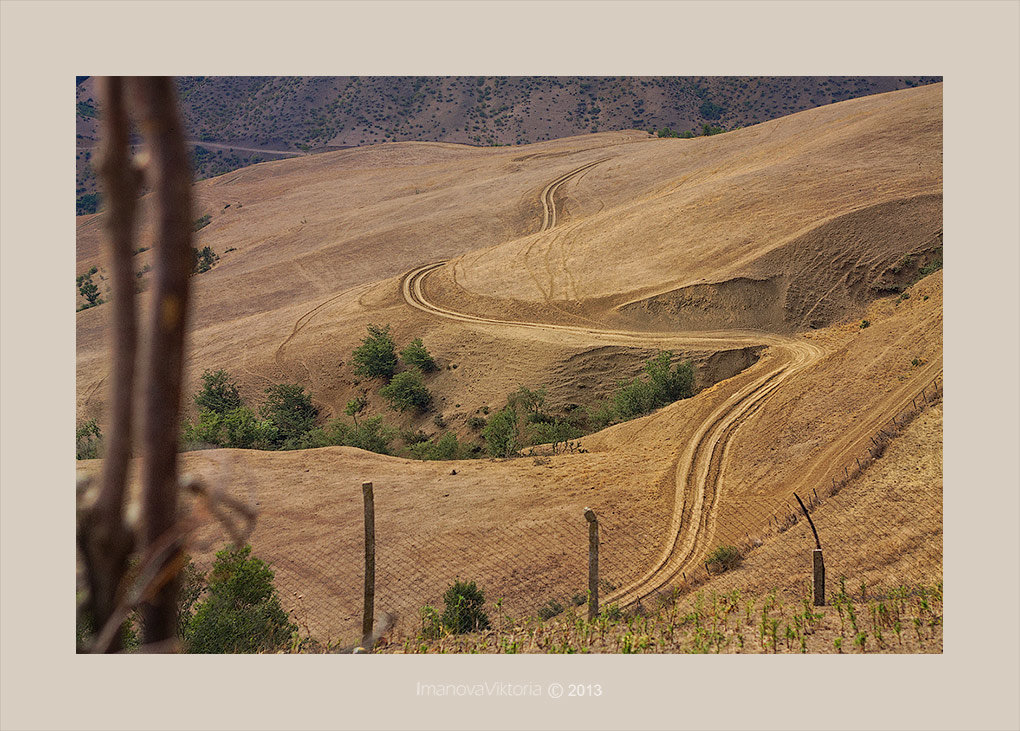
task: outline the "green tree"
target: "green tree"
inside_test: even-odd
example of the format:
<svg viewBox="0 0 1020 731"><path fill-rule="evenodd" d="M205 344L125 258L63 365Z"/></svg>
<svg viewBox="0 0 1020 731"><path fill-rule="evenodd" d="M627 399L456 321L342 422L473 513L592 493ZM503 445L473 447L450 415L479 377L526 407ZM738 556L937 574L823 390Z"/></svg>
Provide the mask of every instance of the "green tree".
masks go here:
<svg viewBox="0 0 1020 731"><path fill-rule="evenodd" d="M486 444L486 449L490 455L497 457L509 457L516 453L520 446L518 435L518 418L517 413L511 405L491 416L486 425L481 431Z"/></svg>
<svg viewBox="0 0 1020 731"><path fill-rule="evenodd" d="M544 385L534 390L521 386L507 398L507 405L524 414L530 422L542 421L545 417L542 410L547 396L547 390Z"/></svg>
<svg viewBox="0 0 1020 731"><path fill-rule="evenodd" d="M431 402L431 395L425 385L421 371L415 368L396 374L389 384L380 389L379 394L389 402L391 408L398 411L405 411L411 409L422 411L426 410Z"/></svg>
<svg viewBox="0 0 1020 731"><path fill-rule="evenodd" d="M99 296L100 292L98 286L92 281L92 274L96 272L94 267L91 271L84 275L79 276L78 281L79 292L87 301L85 308L95 306L104 302Z"/></svg>
<svg viewBox="0 0 1020 731"><path fill-rule="evenodd" d="M414 340L401 351L400 356L406 365L419 368L423 372L427 373L437 370L437 365L420 338Z"/></svg>
<svg viewBox="0 0 1020 731"><path fill-rule="evenodd" d="M199 410L204 409L222 415L241 407L242 403L236 383L230 380L230 375L223 369L214 371L206 370L202 375L202 387L194 396L194 401Z"/></svg>
<svg viewBox="0 0 1020 731"><path fill-rule="evenodd" d="M350 416L351 416L354 422L356 428L358 424L357 419L357 415L365 409L368 403L367 395L364 392L346 403L345 413Z"/></svg>
<svg viewBox="0 0 1020 731"><path fill-rule="evenodd" d="M296 440L313 428L319 410L312 404L310 396L304 393L304 388L295 384L277 384L266 389L267 399L260 411L262 416L270 422L275 429L274 445L292 449Z"/></svg>
<svg viewBox="0 0 1020 731"><path fill-rule="evenodd" d="M352 357L356 374L371 378L381 377L388 379L392 377L398 364L394 341L390 334L390 324L382 327L370 323L368 327L368 334L362 341L362 345L354 350Z"/></svg>
<svg viewBox="0 0 1020 731"><path fill-rule="evenodd" d="M286 646L297 626L290 622L288 614L283 610L273 583L274 575L269 566L258 558L251 556L251 546L240 548L228 547L218 552L208 581L207 596L196 603L194 613L182 623L185 645L190 653L252 653L277 650Z"/></svg>

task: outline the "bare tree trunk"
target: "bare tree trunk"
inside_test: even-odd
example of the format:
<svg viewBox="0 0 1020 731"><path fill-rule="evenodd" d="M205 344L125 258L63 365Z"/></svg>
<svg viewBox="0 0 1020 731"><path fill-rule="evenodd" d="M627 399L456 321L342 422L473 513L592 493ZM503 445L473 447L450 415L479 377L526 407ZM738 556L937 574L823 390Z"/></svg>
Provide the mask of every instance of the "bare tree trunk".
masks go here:
<svg viewBox="0 0 1020 731"><path fill-rule="evenodd" d="M151 157L152 182L155 193L156 236L154 250L156 265L146 362L147 375L144 397L141 545L144 551L152 548L175 527L178 502L177 460L185 338L189 303L189 277L192 267L191 173L171 78L162 77L140 77L131 80L140 115L141 128ZM161 587L142 606L144 641L147 645L175 637L178 581L174 577ZM180 558L181 545L166 558L166 564Z"/></svg>
<svg viewBox="0 0 1020 731"><path fill-rule="evenodd" d="M123 511L128 461L131 455L133 416L132 412L137 332L132 247L140 172L131 165L129 142L130 130L122 83L119 78L102 78L98 84L102 108L103 144L99 168L107 198L105 221L109 238L109 261L112 273L113 342L112 399L99 495L84 517L79 538L88 568L90 596L89 602L97 632L104 627L116 607L133 542L131 531L124 525ZM119 635L112 641L109 651L119 650Z"/></svg>

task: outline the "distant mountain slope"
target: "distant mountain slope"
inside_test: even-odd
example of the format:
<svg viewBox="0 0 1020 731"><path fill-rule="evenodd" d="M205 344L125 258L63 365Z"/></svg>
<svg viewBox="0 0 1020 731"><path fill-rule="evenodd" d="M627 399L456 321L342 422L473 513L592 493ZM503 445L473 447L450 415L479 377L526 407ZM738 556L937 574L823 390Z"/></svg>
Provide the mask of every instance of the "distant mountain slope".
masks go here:
<svg viewBox="0 0 1020 731"><path fill-rule="evenodd" d="M940 77L307 77L210 77L179 77L178 87L189 138L209 145L196 147L196 178L205 178L281 155L278 151L301 152L395 141L436 141L480 145L524 144L593 132L633 129L699 133L705 124L732 129L847 99L941 81ZM77 77L78 196L96 192L96 183L89 162L99 123L92 77Z"/></svg>

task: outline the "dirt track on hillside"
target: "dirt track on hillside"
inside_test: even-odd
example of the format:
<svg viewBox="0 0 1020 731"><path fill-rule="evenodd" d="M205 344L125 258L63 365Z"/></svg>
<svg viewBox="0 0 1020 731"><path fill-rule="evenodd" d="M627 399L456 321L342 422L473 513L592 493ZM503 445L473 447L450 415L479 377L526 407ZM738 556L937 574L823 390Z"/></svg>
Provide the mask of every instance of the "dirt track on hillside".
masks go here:
<svg viewBox="0 0 1020 731"><path fill-rule="evenodd" d="M531 330L566 332L598 339L600 343L620 343L628 345L659 345L666 339L672 345L693 347L706 345L737 347L767 345L781 355L778 365L751 384L738 390L705 420L686 449L670 468L675 478L673 509L660 557L641 577L610 594L604 601L626 606L652 595L675 580L693 562L702 558L711 543L719 495L719 482L726 465L729 444L747 418L757 412L763 402L786 381L824 356L824 349L801 338L750 332L674 332L654 333L588 328L548 323L496 319L451 310L428 300L424 291L424 278L446 262L438 262L414 269L402 278L401 291L406 304L427 313L465 324ZM941 362L931 362L917 374L917 378L875 406L869 419L860 421L817 457L798 485L817 484L847 455L858 451L883 422L902 409L941 369ZM542 233L556 225L555 189L566 181L593 166L597 161L555 178L542 192L543 218Z"/></svg>
<svg viewBox="0 0 1020 731"><path fill-rule="evenodd" d="M551 598L565 603L585 585L586 537L582 506L600 516L605 600L631 602L660 588L739 528L756 535L792 489L821 487L889 416L941 368L941 273L917 283L909 300L875 294L875 286L905 283L927 259L889 281L889 268L941 245L941 92L929 89L844 104L787 120L698 140L631 139L624 135L553 141L528 150L397 144L268 163L195 185L198 209L214 217L198 236L224 257L213 270L198 277L186 392L196 391L202 369L224 368L236 378L245 402L257 407L267 384L287 382L305 385L326 419L342 415L346 401L366 390L370 412L396 427L437 436L438 416L462 440L479 440L470 418L494 412L518 386L549 386L550 409L598 404L659 348L694 356L707 379L697 396L583 438L583 451L521 459L424 462L335 447L294 452L211 450L181 454L182 466L257 504L259 520L251 545L273 567L286 606L319 637L356 636L363 537L360 483L375 482L379 608L401 615L401 632L413 634L420 606L437 602L455 577L473 579L510 612L530 615ZM398 346L420 336L441 366L427 378L435 408L421 415L394 414L377 394L378 384L353 375L349 357L370 324L391 324ZM105 397L107 306L78 312L79 416L101 416ZM98 263L98 217L84 217L79 224L79 265ZM193 555L206 567L222 537L211 525Z"/></svg>

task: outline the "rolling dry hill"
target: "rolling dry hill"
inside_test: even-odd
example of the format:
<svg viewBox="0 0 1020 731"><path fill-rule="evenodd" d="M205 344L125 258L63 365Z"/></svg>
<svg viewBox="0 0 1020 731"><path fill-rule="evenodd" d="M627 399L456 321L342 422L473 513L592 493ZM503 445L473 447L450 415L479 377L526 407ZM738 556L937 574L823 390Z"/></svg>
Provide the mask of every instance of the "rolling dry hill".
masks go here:
<svg viewBox="0 0 1020 731"><path fill-rule="evenodd" d="M517 385L546 385L553 405L593 404L660 347L682 352L698 363L700 394L584 438L582 452L536 458L423 463L338 447L284 453L224 450L187 453L185 466L258 503L261 514L252 543L274 565L289 606L317 633L343 637L357 625L361 481L376 484L382 605L410 620L456 576L476 579L517 612L583 587L585 505L604 516L609 598L626 604L662 589L704 558L733 525L762 528L773 505L799 490L827 483L882 425L942 373L942 292L940 264L942 240L942 86L935 84L819 107L721 135L691 139L653 138L642 132L601 132L506 149L406 141L266 163L195 184L196 214L211 217L196 239L222 258L197 278L186 392L194 392L203 369L226 368L239 382L243 397L256 404L269 383L294 382L308 388L325 416L336 416L366 384L351 371L350 355L370 323L390 323L399 344L420 336L441 365L428 384L436 397L434 410L420 417L392 417L374 392L368 409L413 429L432 430L435 415L465 437L470 416L498 408ZM78 417L101 417L106 398L108 306L78 313ZM99 214L78 219L78 272L102 266ZM150 251L135 256L142 272Z"/></svg>

